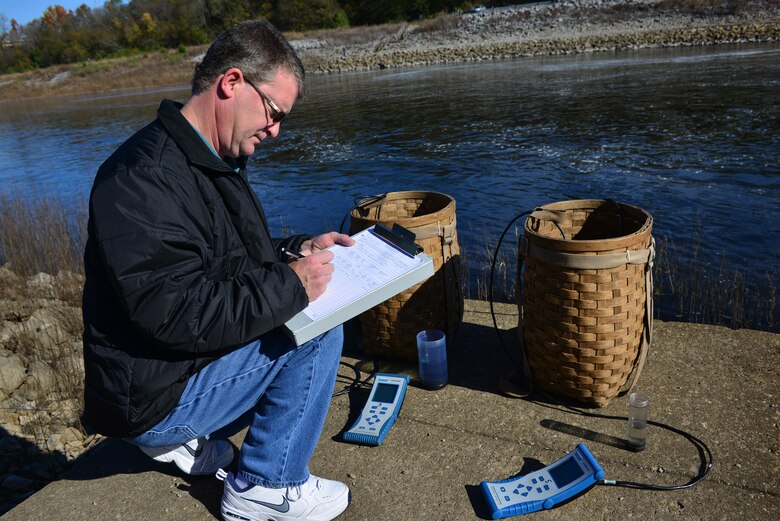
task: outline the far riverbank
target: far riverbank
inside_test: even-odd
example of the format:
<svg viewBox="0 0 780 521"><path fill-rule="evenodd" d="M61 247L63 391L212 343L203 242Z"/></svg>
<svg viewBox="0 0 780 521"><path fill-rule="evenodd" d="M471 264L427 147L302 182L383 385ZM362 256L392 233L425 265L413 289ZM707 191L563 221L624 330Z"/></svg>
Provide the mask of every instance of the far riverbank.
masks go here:
<svg viewBox="0 0 780 521"><path fill-rule="evenodd" d="M445 14L418 22L287 34L288 38L299 53L309 73L330 73L514 58L525 56L612 51L644 48L780 41L780 0L761 0L744 2L663 0L657 2L637 0L564 0L493 9L478 13ZM117 90L183 85L189 82L194 65L206 50L204 45L182 51L165 51L63 66L0 76L0 101L56 95L91 94Z"/></svg>

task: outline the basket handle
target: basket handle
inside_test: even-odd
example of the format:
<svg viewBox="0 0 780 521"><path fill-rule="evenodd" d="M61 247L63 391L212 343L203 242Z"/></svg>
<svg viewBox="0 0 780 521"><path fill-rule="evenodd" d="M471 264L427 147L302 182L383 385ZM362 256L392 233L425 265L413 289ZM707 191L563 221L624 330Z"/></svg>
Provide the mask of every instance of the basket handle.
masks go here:
<svg viewBox="0 0 780 521"><path fill-rule="evenodd" d="M564 215L572 209L560 210L550 209L542 207L538 207L528 216L531 218L548 221L552 222L558 229L563 239L567 240L566 234L559 224L565 221ZM621 233L625 233L625 220L623 207L613 199L608 198L603 199L604 203L614 206L616 208L620 222Z"/></svg>
<svg viewBox="0 0 780 521"><path fill-rule="evenodd" d="M464 297L460 283L460 264L452 261L454 254L454 243L457 225L457 217L453 214L451 223L443 225L439 220L435 225L426 225L406 228L415 235L415 240L420 240L432 238L439 238L442 256L445 282L444 286L446 307L445 312L447 331L449 335L454 335L462 319L464 306Z"/></svg>
<svg viewBox="0 0 780 521"><path fill-rule="evenodd" d="M543 220L552 222L560 232L563 239L567 239L566 235L560 224L565 220L564 216L566 212L565 210L557 210L545 209L541 207L537 207L534 211L529 214L529 219L533 218L539 220Z"/></svg>
<svg viewBox="0 0 780 521"><path fill-rule="evenodd" d="M546 263L566 268L579 269L608 269L617 267L627 264L646 264L651 261L654 256L654 250L650 248L642 250L629 250L619 253L600 255L588 255L565 253L547 249L530 242L524 234L520 237L519 254L525 257L531 257Z"/></svg>
<svg viewBox="0 0 780 521"><path fill-rule="evenodd" d="M620 394L624 395L631 392L637 384L646 360L652 341L653 317L654 310L653 301L653 270L655 254L655 238L651 236L651 240L649 248L650 254L645 269L646 297L645 325L635 368L632 372L630 384L626 384Z"/></svg>
<svg viewBox="0 0 780 521"><path fill-rule="evenodd" d="M452 222L443 226L439 220L435 225L428 225L406 228L415 234L416 240L426 239L436 237L442 237L445 243L449 245L453 242L456 230L456 218L453 214Z"/></svg>
<svg viewBox="0 0 780 521"><path fill-rule="evenodd" d="M366 210L380 204L380 202L386 198L387 193L381 193L383 194L360 196L354 199L354 204L345 214L339 226L339 233L343 233L344 226L348 217L349 217L352 211L358 208L362 210Z"/></svg>

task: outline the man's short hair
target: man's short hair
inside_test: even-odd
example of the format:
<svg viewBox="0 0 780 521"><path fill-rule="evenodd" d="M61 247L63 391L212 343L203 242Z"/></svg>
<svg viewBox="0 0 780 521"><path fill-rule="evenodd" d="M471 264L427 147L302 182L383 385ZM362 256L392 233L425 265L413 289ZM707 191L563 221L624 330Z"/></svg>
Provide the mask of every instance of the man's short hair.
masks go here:
<svg viewBox="0 0 780 521"><path fill-rule="evenodd" d="M302 98L304 90L304 66L295 51L283 35L271 24L265 20L251 20L234 26L220 33L211 44L203 59L196 67L192 82L192 94L196 95L208 90L217 78L229 69L235 67L241 70L243 74L251 80L260 83L272 81L278 70L285 69L295 77L298 85L298 98Z"/></svg>

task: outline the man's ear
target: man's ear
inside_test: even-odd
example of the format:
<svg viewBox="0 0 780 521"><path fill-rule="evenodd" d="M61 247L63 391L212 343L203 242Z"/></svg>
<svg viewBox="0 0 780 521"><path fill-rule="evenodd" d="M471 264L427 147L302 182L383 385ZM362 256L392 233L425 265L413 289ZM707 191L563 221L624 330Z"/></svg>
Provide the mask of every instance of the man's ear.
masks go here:
<svg viewBox="0 0 780 521"><path fill-rule="evenodd" d="M243 80L243 75L239 68L231 68L225 72L223 76L218 81L218 90L222 98L231 98L235 96L236 88Z"/></svg>

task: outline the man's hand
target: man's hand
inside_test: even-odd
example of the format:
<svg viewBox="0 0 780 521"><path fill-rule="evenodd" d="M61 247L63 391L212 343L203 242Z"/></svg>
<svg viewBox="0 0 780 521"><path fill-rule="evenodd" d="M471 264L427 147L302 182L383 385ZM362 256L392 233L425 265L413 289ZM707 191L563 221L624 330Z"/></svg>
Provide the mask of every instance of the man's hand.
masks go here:
<svg viewBox="0 0 780 521"><path fill-rule="evenodd" d="M355 245L355 241L347 235L330 232L303 242L301 249L301 253L304 257L289 264L299 277L303 284L310 302L316 300L325 290L332 277L335 268L331 262L335 255L330 251L323 251L327 248L336 244L347 246Z"/></svg>
<svg viewBox="0 0 780 521"><path fill-rule="evenodd" d="M335 255L329 251L322 251L317 253L311 254L288 264L299 277L305 289L310 302L315 300L323 293L332 277L332 274L335 269L334 265L330 262Z"/></svg>
<svg viewBox="0 0 780 521"><path fill-rule="evenodd" d="M306 241L301 244L301 253L306 256L337 244L344 246L352 246L355 242L352 238L347 235L334 232L326 233Z"/></svg>

